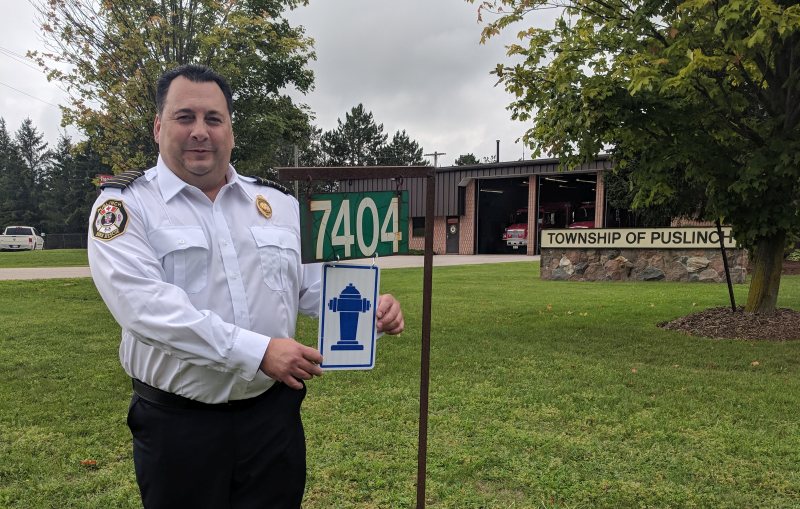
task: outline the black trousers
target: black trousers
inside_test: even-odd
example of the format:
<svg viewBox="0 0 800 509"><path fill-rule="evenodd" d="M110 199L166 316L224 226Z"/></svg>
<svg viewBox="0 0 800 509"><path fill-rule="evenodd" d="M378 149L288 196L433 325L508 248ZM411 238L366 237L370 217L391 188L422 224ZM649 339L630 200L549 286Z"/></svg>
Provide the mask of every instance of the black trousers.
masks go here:
<svg viewBox="0 0 800 509"><path fill-rule="evenodd" d="M128 424L133 436L133 452L137 480L145 509L207 508L212 509L295 509L301 506L306 476L305 439L299 410L307 389L295 390L280 383L245 406L210 408L179 408L153 402L134 394L129 408Z"/></svg>

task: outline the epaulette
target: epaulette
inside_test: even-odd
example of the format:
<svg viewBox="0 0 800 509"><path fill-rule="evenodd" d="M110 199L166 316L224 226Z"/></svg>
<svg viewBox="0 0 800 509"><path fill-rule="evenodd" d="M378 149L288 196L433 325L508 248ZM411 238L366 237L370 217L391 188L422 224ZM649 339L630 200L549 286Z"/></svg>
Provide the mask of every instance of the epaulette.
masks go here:
<svg viewBox="0 0 800 509"><path fill-rule="evenodd" d="M104 189L108 187L124 189L130 185L136 179L144 175L144 170L130 170L117 175L112 178L102 183L99 188Z"/></svg>
<svg viewBox="0 0 800 509"><path fill-rule="evenodd" d="M292 192L287 188L279 183L272 180L266 179L262 177L254 176L249 176L249 178L253 178L257 184L272 187L288 195Z"/></svg>

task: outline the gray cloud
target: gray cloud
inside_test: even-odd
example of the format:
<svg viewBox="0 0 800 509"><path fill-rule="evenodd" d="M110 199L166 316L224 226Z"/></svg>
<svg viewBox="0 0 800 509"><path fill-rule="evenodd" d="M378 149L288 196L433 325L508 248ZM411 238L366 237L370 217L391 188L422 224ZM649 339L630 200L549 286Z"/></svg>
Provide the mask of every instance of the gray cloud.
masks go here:
<svg viewBox="0 0 800 509"><path fill-rule="evenodd" d="M510 31L484 45L479 44L481 27L477 22L477 6L460 0L312 0L310 4L287 14L291 22L305 26L307 34L315 39L315 48L318 58L312 65L316 75L315 89L307 96L295 97L315 111L317 125L325 130L335 128L337 120L358 103L364 103L390 136L397 130L404 129L428 151L447 152L439 164L451 164L458 155L471 152L480 157L495 155L495 140L501 139L501 160L519 159L523 152L522 145L513 142L524 133L526 125L512 121L506 107L511 99L490 73L497 63L507 61L504 46L513 40L514 32ZM0 113L11 132L15 131L25 117L30 117L52 145L61 131L59 109L0 85ZM53 104L65 103L65 96L55 83L48 83L42 73L0 54L0 81ZM33 10L27 2L21 2L0 19L0 29L4 35L2 46L20 54L41 46L33 17Z"/></svg>

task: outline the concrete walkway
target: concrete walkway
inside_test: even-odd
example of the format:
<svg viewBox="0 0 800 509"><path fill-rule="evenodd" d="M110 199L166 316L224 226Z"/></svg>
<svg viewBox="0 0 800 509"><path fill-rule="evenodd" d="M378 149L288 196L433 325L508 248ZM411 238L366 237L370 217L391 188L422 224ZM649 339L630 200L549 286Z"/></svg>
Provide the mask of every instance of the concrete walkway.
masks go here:
<svg viewBox="0 0 800 509"><path fill-rule="evenodd" d="M0 268L0 280L22 280L90 277L89 267L48 267L46 268ZM531 262L539 260L539 256L509 255L435 255L433 259L434 267L458 265L502 263L511 262ZM382 269L423 267L424 261L424 256L394 256L390 257L379 257L376 264ZM349 260L342 263L361 264L372 263L372 259L364 259L360 260Z"/></svg>

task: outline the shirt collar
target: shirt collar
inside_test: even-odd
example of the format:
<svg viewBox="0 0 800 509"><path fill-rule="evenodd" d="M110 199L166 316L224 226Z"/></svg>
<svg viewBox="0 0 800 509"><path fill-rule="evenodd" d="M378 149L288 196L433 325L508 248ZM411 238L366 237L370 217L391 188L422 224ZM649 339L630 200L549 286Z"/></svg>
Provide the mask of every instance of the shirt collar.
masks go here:
<svg viewBox="0 0 800 509"><path fill-rule="evenodd" d="M170 200L184 189L190 185L181 179L173 172L169 168L163 160L161 156L159 155L156 167L158 177L157 181L163 198L167 203ZM243 194L252 200L253 198L244 188L240 183L239 177L232 165L229 164L226 176L227 184L224 185L240 189Z"/></svg>

